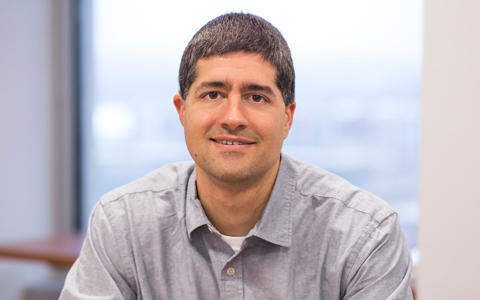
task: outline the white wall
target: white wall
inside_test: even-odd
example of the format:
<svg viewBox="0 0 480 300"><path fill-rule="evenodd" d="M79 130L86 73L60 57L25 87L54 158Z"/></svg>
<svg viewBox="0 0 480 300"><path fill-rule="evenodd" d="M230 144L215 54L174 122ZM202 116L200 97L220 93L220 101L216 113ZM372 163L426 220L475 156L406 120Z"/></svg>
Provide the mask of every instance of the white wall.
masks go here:
<svg viewBox="0 0 480 300"><path fill-rule="evenodd" d="M39 237L68 230L71 222L71 214L67 208L71 199L71 176L63 177L65 171L71 167L70 158L71 149L68 133L67 111L71 109L66 98L69 94L68 74L64 70L69 67L68 56L63 51L68 48L63 40L67 27L59 26L63 19L59 17L65 6L61 0L18 0L12 1L0 0L0 243ZM50 276L50 271L47 265L40 263L23 262L18 260L0 259L0 300L14 300L19 299L22 287Z"/></svg>
<svg viewBox="0 0 480 300"><path fill-rule="evenodd" d="M480 29L480 2L476 0L425 0L425 12L423 100L420 189L421 216L420 221L420 241L421 261L419 271L419 296L421 300L464 299L480 299L480 219L479 215L480 207Z"/></svg>

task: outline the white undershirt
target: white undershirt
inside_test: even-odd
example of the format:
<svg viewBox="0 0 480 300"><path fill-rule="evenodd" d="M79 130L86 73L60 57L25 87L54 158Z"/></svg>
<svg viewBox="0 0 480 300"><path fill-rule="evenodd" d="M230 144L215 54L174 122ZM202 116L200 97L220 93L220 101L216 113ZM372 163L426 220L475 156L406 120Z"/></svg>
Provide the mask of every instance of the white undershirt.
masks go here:
<svg viewBox="0 0 480 300"><path fill-rule="evenodd" d="M235 253L239 252L244 240L246 239L246 236L236 237L221 235L221 237L225 242L231 246L231 247L235 252Z"/></svg>

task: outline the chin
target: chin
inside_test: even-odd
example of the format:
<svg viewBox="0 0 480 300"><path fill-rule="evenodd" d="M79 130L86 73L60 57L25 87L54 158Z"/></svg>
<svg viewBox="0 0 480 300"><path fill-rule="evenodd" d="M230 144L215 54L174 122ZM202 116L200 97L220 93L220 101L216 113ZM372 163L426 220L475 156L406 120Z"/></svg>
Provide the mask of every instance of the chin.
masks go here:
<svg viewBox="0 0 480 300"><path fill-rule="evenodd" d="M256 168L249 168L244 166L239 168L237 168L230 166L226 166L226 168L206 168L208 169L203 168L204 171L209 174L216 179L216 180L235 185L239 184L243 185L251 181L255 180L255 175L257 172Z"/></svg>
<svg viewBox="0 0 480 300"><path fill-rule="evenodd" d="M245 170L235 170L229 169L231 170L217 170L216 172L212 172L212 175L218 179L219 180L228 182L233 183L238 183L248 181L252 179L254 172L249 171Z"/></svg>

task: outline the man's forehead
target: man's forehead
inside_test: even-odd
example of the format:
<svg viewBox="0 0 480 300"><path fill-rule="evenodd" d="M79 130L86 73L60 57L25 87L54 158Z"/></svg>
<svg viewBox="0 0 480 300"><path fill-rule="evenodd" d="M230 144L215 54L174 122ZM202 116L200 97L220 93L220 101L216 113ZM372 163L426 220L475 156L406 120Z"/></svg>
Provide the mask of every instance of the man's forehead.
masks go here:
<svg viewBox="0 0 480 300"><path fill-rule="evenodd" d="M276 69L271 63L267 61L260 55L255 53L237 52L233 52L222 55L216 55L205 58L199 59L197 63L196 70L197 79L202 76L202 81L222 82L226 85L231 85L239 79L243 79L244 85L247 84L254 83L260 80L264 85L268 82L274 82L276 75ZM201 84L201 82L197 82L197 84Z"/></svg>
<svg viewBox="0 0 480 300"><path fill-rule="evenodd" d="M257 53L252 52L238 51L233 52L229 52L219 55L213 55L206 57L201 58L196 62L197 68L202 65L206 63L210 62L214 60L218 62L226 61L226 60L234 58L238 60L255 60L261 64L263 68L268 68L272 69L275 73L277 72L276 68L272 63L268 61L261 55Z"/></svg>

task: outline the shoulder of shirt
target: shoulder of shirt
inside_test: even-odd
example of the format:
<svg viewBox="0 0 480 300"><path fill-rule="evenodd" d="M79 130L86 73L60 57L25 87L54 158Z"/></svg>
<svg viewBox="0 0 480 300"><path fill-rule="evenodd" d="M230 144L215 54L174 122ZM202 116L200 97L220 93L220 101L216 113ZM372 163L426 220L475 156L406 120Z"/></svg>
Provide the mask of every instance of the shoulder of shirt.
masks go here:
<svg viewBox="0 0 480 300"><path fill-rule="evenodd" d="M178 162L165 165L151 172L145 176L120 187L114 189L104 195L100 199L100 204L104 205L130 195L149 192L160 192L168 190L175 190L184 189L188 182L190 176L194 170L195 165L194 162Z"/></svg>
<svg viewBox="0 0 480 300"><path fill-rule="evenodd" d="M293 167L297 172L296 189L300 194L306 197L313 196L333 201L350 211L368 215L377 222L380 223L393 214L396 214L395 210L385 201L367 191L355 186L346 180L336 175L311 164L301 161L292 157L288 157Z"/></svg>

